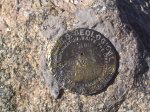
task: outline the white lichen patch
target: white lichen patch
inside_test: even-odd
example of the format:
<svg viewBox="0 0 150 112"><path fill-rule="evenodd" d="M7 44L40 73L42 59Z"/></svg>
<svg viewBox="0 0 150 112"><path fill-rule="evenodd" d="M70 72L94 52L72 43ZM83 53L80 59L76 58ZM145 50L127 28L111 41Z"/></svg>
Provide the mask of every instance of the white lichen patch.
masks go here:
<svg viewBox="0 0 150 112"><path fill-rule="evenodd" d="M40 60L39 65L40 65L39 69L44 79L47 86L48 87L51 94L54 98L57 98L59 94L59 88L58 84L51 71L50 63L51 61L50 57L51 55L51 51L54 45L57 40L63 33L66 29L66 26L64 20L61 18L60 17L48 16L46 20L45 20L41 26L40 30L41 32L40 31L42 38L43 36L43 41L45 42L44 46L42 46L40 57Z"/></svg>
<svg viewBox="0 0 150 112"><path fill-rule="evenodd" d="M57 81L53 76L51 70L48 69L47 64L46 58L47 48L47 44L46 44L41 52L40 60L39 65L39 72L42 76L42 78L44 78L45 83L47 86L51 94L51 96L55 97L53 98L58 98L59 92L59 87Z"/></svg>
<svg viewBox="0 0 150 112"><path fill-rule="evenodd" d="M82 27L83 29L83 27L87 28L91 28L92 27L98 22L98 18L97 18L95 13L94 10L90 9L83 9L85 10L80 10L75 13L76 15L76 20L78 20L76 26L74 27Z"/></svg>

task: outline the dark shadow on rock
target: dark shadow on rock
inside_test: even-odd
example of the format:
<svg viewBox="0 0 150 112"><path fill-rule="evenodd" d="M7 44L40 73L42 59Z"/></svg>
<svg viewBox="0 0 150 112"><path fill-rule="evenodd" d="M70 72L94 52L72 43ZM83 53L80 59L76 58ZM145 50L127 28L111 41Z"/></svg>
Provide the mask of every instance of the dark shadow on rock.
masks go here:
<svg viewBox="0 0 150 112"><path fill-rule="evenodd" d="M57 99L61 99L64 93L64 89L60 89L59 94Z"/></svg>
<svg viewBox="0 0 150 112"><path fill-rule="evenodd" d="M132 0L132 3L128 2L131 0L117 0L117 5L118 9L120 12L120 17L123 23L127 24L131 24L130 25L135 31L139 36L140 42L141 40L143 44L147 51L150 53L150 4L149 2L149 6L146 7L146 1L148 4L149 0ZM146 12L142 10L144 10L144 9L145 7Z"/></svg>
<svg viewBox="0 0 150 112"><path fill-rule="evenodd" d="M150 4L149 0L116 0L117 7L119 11L120 15L120 16L122 23L126 24L128 27L127 26L127 31L135 30L134 31L138 38L137 37L138 45L138 56L139 60L137 60L137 66L134 77L134 87L138 88L140 90L145 93L146 85L144 85L144 81L146 80L147 72L149 69L148 63L146 62L146 58L150 56Z"/></svg>

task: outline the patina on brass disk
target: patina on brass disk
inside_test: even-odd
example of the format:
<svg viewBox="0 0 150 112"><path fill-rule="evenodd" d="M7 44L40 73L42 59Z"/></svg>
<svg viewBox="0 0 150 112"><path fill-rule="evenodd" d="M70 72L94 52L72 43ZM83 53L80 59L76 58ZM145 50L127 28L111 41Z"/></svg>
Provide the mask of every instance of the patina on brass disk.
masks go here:
<svg viewBox="0 0 150 112"><path fill-rule="evenodd" d="M111 42L100 33L96 31L89 29L80 28L66 33L59 38L54 47L52 50L51 58L51 62L52 72L60 85L61 86L74 92L81 94L88 95L96 93L102 90L109 82L112 78L116 70L117 61L116 58L116 52Z"/></svg>

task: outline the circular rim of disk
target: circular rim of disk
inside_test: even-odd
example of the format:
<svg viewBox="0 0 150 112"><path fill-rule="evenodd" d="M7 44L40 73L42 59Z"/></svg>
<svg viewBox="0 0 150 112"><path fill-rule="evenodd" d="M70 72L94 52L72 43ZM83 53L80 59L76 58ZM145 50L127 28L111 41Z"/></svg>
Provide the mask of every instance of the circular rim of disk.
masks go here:
<svg viewBox="0 0 150 112"><path fill-rule="evenodd" d="M67 32L60 37L55 44L52 50L51 55L51 61L52 73L58 82L58 84L64 88L76 93L86 95L91 95L100 92L106 88L114 77L115 77L116 72L118 63L117 60L117 53L114 47L110 41L103 35L95 30L83 28L80 28Z"/></svg>

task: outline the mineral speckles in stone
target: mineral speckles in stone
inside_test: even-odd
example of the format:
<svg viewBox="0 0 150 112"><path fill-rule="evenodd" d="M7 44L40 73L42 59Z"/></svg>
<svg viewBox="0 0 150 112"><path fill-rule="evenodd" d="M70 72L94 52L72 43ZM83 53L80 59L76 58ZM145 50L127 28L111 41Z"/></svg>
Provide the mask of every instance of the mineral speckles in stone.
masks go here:
<svg viewBox="0 0 150 112"><path fill-rule="evenodd" d="M61 37L60 38L54 47L52 51L52 57L51 55L52 62L51 66L52 66L53 73L60 84L62 83L64 87L80 94L92 94L97 92L103 89L113 76L115 72L116 68L116 53L113 46L108 39L106 39L103 35L96 31L89 29L76 29L76 30L68 32Z"/></svg>

